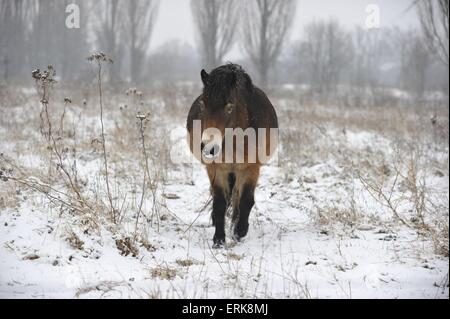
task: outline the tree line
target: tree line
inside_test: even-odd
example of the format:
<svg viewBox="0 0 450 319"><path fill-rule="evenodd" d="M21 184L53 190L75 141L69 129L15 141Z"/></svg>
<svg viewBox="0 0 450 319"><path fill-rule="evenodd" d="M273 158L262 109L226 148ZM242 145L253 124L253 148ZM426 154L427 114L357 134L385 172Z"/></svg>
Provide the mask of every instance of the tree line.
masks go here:
<svg viewBox="0 0 450 319"><path fill-rule="evenodd" d="M150 53L149 48L160 2L156 0L0 0L0 76L7 81L19 81L27 76L31 67L42 66L53 63L64 80L80 80L88 66L81 57L94 50L107 52L114 60L107 78L112 85L124 82L191 80L198 78L198 68L211 69L226 62L226 57L235 46L243 53L242 61L237 61L252 71L258 84L264 86L273 83L284 83L288 82L308 84L316 95L333 94L341 85L349 85L356 89L367 90L383 85L397 86L421 97L427 89L448 89L448 47L448 0L421 0L411 1L411 10L416 10L421 26L421 30L404 30L396 27L368 30L360 26L348 31L336 20L315 21L304 26L300 38L292 44L289 40L297 5L297 0L251 0L247 1L231 0L191 0L191 10L196 32L197 48L175 41L169 42ZM69 29L65 27L65 9L69 3L76 3L81 9L81 29Z"/></svg>
<svg viewBox="0 0 450 319"><path fill-rule="evenodd" d="M88 53L93 50L103 51L116 58L108 78L112 83L122 81L126 78L135 83L139 81L143 74L142 66L148 53L148 48L157 14L158 6L158 0L135 0L131 1L121 0L0 0L0 61L3 78L7 80L20 79L29 72L29 65L44 67L50 63L54 64L61 76L69 80L78 79L87 66L82 57L87 57ZM76 4L80 9L80 28L66 28L66 9L69 4Z"/></svg>

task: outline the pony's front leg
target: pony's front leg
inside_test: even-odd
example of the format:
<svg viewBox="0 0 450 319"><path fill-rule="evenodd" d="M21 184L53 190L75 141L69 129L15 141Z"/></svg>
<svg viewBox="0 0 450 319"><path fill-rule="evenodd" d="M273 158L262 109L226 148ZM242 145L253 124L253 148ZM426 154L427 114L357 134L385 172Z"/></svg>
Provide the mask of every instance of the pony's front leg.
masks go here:
<svg viewBox="0 0 450 319"><path fill-rule="evenodd" d="M227 206L224 190L220 187L216 185L217 186L213 186L213 211L212 213L213 223L215 227L215 233L213 239L214 244L212 248L221 248L225 243L225 214Z"/></svg>
<svg viewBox="0 0 450 319"><path fill-rule="evenodd" d="M213 248L217 248L222 247L225 243L225 214L228 204L226 195L228 191L227 186L228 188L227 172L219 167L215 165L208 165L207 170L211 185L211 189L213 200L212 222L215 227L215 233L213 239L214 243Z"/></svg>
<svg viewBox="0 0 450 319"><path fill-rule="evenodd" d="M254 194L255 186L250 184L245 184L243 187L240 199L239 200L239 208L237 220L234 227L234 239L239 241L246 236L249 228L249 223L248 221L251 210L255 203L254 198Z"/></svg>
<svg viewBox="0 0 450 319"><path fill-rule="evenodd" d="M238 176L238 182L237 180L240 195L236 203L234 203L233 221L234 223L234 232L233 236L236 241L240 241L244 237L247 235L249 227L249 216L252 209L255 203L254 196L257 183L259 176L259 165L253 165L245 167Z"/></svg>

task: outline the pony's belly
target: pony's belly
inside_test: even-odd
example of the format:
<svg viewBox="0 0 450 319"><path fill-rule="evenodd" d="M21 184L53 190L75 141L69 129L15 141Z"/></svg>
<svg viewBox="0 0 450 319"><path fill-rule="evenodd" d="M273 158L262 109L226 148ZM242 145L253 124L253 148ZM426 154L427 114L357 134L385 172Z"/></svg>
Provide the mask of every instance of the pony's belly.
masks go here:
<svg viewBox="0 0 450 319"><path fill-rule="evenodd" d="M218 171L220 171L224 173L237 173L242 172L260 165L259 163L215 163L213 164L206 164L206 166L213 168Z"/></svg>

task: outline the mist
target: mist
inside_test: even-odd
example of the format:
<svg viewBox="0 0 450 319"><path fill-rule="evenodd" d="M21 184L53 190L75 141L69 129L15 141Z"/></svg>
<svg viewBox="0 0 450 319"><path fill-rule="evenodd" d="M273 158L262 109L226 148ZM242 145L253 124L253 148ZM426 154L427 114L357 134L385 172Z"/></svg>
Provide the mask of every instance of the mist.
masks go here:
<svg viewBox="0 0 450 319"><path fill-rule="evenodd" d="M449 298L449 0L20 0L0 0L0 298L176 298L185 307L162 304L161 312L169 316L208 314L194 312L196 299L246 299L228 304L203 303L201 309L216 309L219 316L240 305L276 317L275 299L376 299Z"/></svg>
<svg viewBox="0 0 450 319"><path fill-rule="evenodd" d="M271 38L274 42L279 41L269 61L258 61L246 45L251 42L246 31L252 27L245 23L258 9L244 5L242 1L228 2L234 11L230 14L224 13L221 17L218 26L233 26L232 32L226 35L226 43L217 57L212 58L205 53L210 47L219 46L225 35L205 24L198 24L202 1L139 1L132 5L126 1L116 0L90 1L71 1L33 0L11 1L2 0L1 4L0 59L0 73L5 82L30 83L31 79L27 76L32 69L53 65L61 79L75 83L81 81L88 67L83 59L93 51L106 52L114 61L107 79L109 84L128 83L149 86L163 82L191 81L198 82L201 68L210 70L226 62L234 62L243 65L253 76L256 82L262 86L270 84L301 84L316 86L318 81L309 73L308 68L314 68L306 48L319 36L317 28L337 28L335 37L340 38L338 45L327 50L337 50L342 57L329 62L339 67L336 74L332 76L333 86L358 84L376 86L390 86L407 90L419 96L426 90L446 90L448 65L434 56L427 46L417 7L410 1L376 1L378 19L377 26L369 27L365 25L371 13L368 1L344 1L338 5L335 1L293 1L289 10L291 15L278 40ZM419 62L421 70L407 81L402 66L406 60L422 59L411 63ZM73 28L65 22L79 13L79 25ZM207 45L206 30L217 38ZM80 11L73 13L68 6L73 3ZM422 57L410 56L417 50L424 53ZM275 26L285 18L273 17ZM424 83L411 83L413 78ZM359 82L360 77L371 78ZM166 66L166 70L161 69L162 64Z"/></svg>

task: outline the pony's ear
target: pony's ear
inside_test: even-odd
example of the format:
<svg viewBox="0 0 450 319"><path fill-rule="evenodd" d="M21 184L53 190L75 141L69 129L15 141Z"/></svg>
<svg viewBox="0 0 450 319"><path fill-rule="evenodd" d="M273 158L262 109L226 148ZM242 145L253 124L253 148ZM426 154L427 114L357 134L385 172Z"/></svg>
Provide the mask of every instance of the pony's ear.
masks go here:
<svg viewBox="0 0 450 319"><path fill-rule="evenodd" d="M201 71L201 78L204 85L206 85L208 81L209 75L203 68Z"/></svg>

